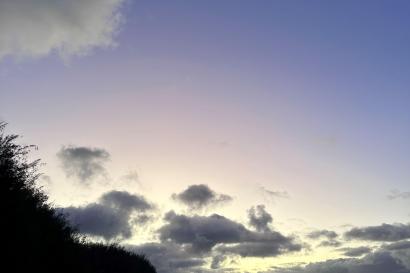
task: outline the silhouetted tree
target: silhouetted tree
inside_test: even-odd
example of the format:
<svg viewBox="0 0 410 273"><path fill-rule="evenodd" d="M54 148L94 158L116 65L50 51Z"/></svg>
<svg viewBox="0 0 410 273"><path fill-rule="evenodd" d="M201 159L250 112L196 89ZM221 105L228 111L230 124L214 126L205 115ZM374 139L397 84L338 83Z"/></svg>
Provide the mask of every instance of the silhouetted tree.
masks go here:
<svg viewBox="0 0 410 273"><path fill-rule="evenodd" d="M33 146L24 146L16 143L17 135L8 135L4 133L5 123L0 122L0 203L2 210L1 230L3 239L0 269L3 272L41 272L46 273L50 272L59 273L71 272L104 273L156 273L155 269L145 257L131 253L117 246L88 243L69 225L63 215L50 206L44 193L35 183L39 176L38 169L39 160L28 162L27 155Z"/></svg>

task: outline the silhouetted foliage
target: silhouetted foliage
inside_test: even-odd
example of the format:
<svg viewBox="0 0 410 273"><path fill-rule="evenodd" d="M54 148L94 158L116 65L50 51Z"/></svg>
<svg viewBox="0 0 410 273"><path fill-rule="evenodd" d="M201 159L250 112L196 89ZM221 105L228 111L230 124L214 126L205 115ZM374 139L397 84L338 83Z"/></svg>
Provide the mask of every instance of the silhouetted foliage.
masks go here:
<svg viewBox="0 0 410 273"><path fill-rule="evenodd" d="M29 162L26 157L33 146L23 146L16 143L17 135L8 135L4 133L5 124L0 122L0 203L3 210L3 217L1 226L3 231L2 258L1 268L3 272L57 272L118 273L124 272L145 273L156 273L155 269L145 257L131 253L118 246L88 243L70 226L62 214L58 212L48 204L47 197L35 183L39 176L37 168L39 160Z"/></svg>

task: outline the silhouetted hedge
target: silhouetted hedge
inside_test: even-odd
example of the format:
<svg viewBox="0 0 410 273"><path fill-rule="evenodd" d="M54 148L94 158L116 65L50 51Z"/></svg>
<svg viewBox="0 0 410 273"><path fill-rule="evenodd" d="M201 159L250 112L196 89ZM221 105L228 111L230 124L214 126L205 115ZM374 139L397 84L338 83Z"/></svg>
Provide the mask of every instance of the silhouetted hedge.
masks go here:
<svg viewBox="0 0 410 273"><path fill-rule="evenodd" d="M155 269L145 257L131 253L117 246L89 243L85 242L68 223L62 214L58 212L48 204L47 197L35 183L39 176L37 169L39 161L29 162L26 157L33 146L23 146L16 143L17 135L8 135L4 133L5 124L0 122L0 203L3 210L1 223L2 237L1 243L2 249L0 268L2 272L41 272L46 273L50 272L57 273L73 272L80 273L126 273L130 272L137 273L156 273Z"/></svg>

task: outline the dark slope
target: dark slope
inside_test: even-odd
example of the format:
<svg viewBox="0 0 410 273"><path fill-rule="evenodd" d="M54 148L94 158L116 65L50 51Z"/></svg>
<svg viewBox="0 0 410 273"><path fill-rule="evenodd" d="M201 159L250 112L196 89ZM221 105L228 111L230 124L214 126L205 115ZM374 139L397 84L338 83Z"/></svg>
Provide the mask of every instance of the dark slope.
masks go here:
<svg viewBox="0 0 410 273"><path fill-rule="evenodd" d="M84 242L78 234L69 225L63 216L57 213L47 202L47 196L34 184L38 176L37 169L38 161L29 163L26 158L27 154L32 147L19 145L15 143L17 136L4 134L4 124L0 123L0 203L2 210L2 224L0 224L2 233L1 248L2 246L1 262L2 272L52 272L56 273L60 272L115 273L127 272L142 273L156 273L155 268L142 256L128 252L119 247L88 243Z"/></svg>

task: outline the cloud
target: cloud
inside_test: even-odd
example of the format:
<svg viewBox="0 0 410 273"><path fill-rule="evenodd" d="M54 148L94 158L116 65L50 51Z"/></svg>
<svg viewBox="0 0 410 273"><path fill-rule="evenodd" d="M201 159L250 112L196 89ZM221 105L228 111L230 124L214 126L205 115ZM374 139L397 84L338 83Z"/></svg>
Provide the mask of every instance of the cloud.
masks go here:
<svg viewBox="0 0 410 273"><path fill-rule="evenodd" d="M275 200L279 198L285 198L287 199L291 197L287 191L275 191L269 190L264 187L261 186L260 189L264 195L265 195L271 199Z"/></svg>
<svg viewBox="0 0 410 273"><path fill-rule="evenodd" d="M355 239L373 241L385 241L389 242L398 241L410 238L410 224L404 225L406 224L396 224L392 225L388 224L383 224L378 226L372 226L356 228L353 228L344 234L346 238L351 239Z"/></svg>
<svg viewBox="0 0 410 273"><path fill-rule="evenodd" d="M384 246L383 248L387 250L400 250L409 249L410 251L410 241L406 240L408 241L401 241L389 244Z"/></svg>
<svg viewBox="0 0 410 273"><path fill-rule="evenodd" d="M320 262L311 263L304 266L297 266L285 268L276 268L270 271L264 272L265 273L410 273L410 241L401 241L380 246L378 249L373 252L371 248L364 246L353 248L343 248L339 251L345 251L345 255L353 257L341 259L333 259Z"/></svg>
<svg viewBox="0 0 410 273"><path fill-rule="evenodd" d="M172 197L174 199L193 209L200 209L212 205L216 205L225 203L231 201L232 197L228 195L223 194L219 194L212 190L206 185L202 184L197 185L191 185L185 190L178 194L173 194Z"/></svg>
<svg viewBox="0 0 410 273"><path fill-rule="evenodd" d="M71 223L78 228L80 232L85 234L102 237L108 240L119 237L126 238L130 238L132 234L131 226L129 223L129 213L119 212L109 207L97 203L93 203L82 207L68 207L64 209L64 212Z"/></svg>
<svg viewBox="0 0 410 273"><path fill-rule="evenodd" d="M382 246L381 249L384 250L392 252L392 256L399 260L405 265L407 269L410 269L410 241L406 240L408 241L401 241Z"/></svg>
<svg viewBox="0 0 410 273"><path fill-rule="evenodd" d="M140 185L140 181L138 173L135 171L129 171L127 174L122 176L121 179L122 180L125 182L130 183L135 183Z"/></svg>
<svg viewBox="0 0 410 273"><path fill-rule="evenodd" d="M191 253L189 253L183 249L180 245L173 243L147 243L140 245L132 245L126 246L127 249L135 253L145 255L155 267L158 273L173 273L192 272L192 270L201 266L205 264L206 261L200 257L193 257Z"/></svg>
<svg viewBox="0 0 410 273"><path fill-rule="evenodd" d="M115 45L113 38L119 27L122 17L120 8L124 0L60 0L56 1L42 0L31 1L23 0L1 0L0 5L0 61L7 56L18 58L33 58L42 57L55 52L64 59L74 56L84 55L99 47L110 47Z"/></svg>
<svg viewBox="0 0 410 273"><path fill-rule="evenodd" d="M83 147L69 146L67 147L63 146L57 154L58 157L62 163L62 167L68 177L74 177L78 179L82 182L86 183L97 176L104 176L106 172L104 165L107 160L108 162L110 155L106 150L98 148Z"/></svg>
<svg viewBox="0 0 410 273"><path fill-rule="evenodd" d="M339 235L334 231L333 231L325 229L321 230L316 230L311 232L306 235L307 238L314 240L321 239L325 239L318 244L318 247L338 247L342 245L342 243L336 239Z"/></svg>
<svg viewBox="0 0 410 273"><path fill-rule="evenodd" d="M297 251L301 249L301 245L295 243L293 238L285 236L278 232L271 231L267 232L256 232L249 230L243 225L233 221L220 215L215 214L208 216L193 216L179 215L172 211L166 214L164 219L167 223L158 230L162 242L173 242L184 246L194 253L206 253L210 251L218 244L217 251L226 254L257 257L275 256L292 251Z"/></svg>
<svg viewBox="0 0 410 273"><path fill-rule="evenodd" d="M129 211L133 210L142 211L153 209L153 205L148 202L143 196L129 193L125 191L118 191L114 190L104 194L100 199L101 203L109 207L114 208L118 210Z"/></svg>
<svg viewBox="0 0 410 273"><path fill-rule="evenodd" d="M307 236L308 238L313 239L317 239L323 237L324 237L330 240L338 237L338 234L336 232L328 230L318 230L316 231L310 232Z"/></svg>
<svg viewBox="0 0 410 273"><path fill-rule="evenodd" d="M295 244L291 242L285 238L281 236L277 236L270 234L273 236L266 236L266 241L248 242L239 243L235 245L231 246L222 245L217 248L218 252L238 255L242 257L273 257L278 256L285 253L301 250L301 245Z"/></svg>
<svg viewBox="0 0 410 273"><path fill-rule="evenodd" d="M266 213L265 206L263 205L259 205L255 207L253 207L248 211L249 225L255 228L257 231L262 232L269 232L270 230L268 224L272 223L273 219L271 215L267 211Z"/></svg>
<svg viewBox="0 0 410 273"><path fill-rule="evenodd" d="M213 257L212 260L210 268L213 269L219 269L222 265L222 264L226 259L227 257L223 255L217 255Z"/></svg>
<svg viewBox="0 0 410 273"><path fill-rule="evenodd" d="M389 195L388 196L387 195L388 199L392 200L399 199L410 199L410 192L402 192L395 190L396 191L391 191Z"/></svg>
<svg viewBox="0 0 410 273"><path fill-rule="evenodd" d="M342 248L338 250L343 251L343 255L345 256L352 257L358 257L363 255L366 254L370 253L372 250L371 248L364 246L360 246L362 247L348 248Z"/></svg>
<svg viewBox="0 0 410 273"><path fill-rule="evenodd" d="M354 258L328 260L323 262L311 263L304 267L283 268L274 270L268 272L275 273L410 273L410 269L406 266L401 258L395 257L392 253L384 251L378 251L380 252L371 253L360 259Z"/></svg>
<svg viewBox="0 0 410 273"><path fill-rule="evenodd" d="M172 241L179 244L190 245L195 252L209 252L216 244L223 243L236 243L244 240L243 236L247 237L250 232L243 225L230 220L222 216L215 214L208 216L193 216L179 215L172 211L170 211L165 216L164 220L169 222L159 229L160 237L162 241Z"/></svg>
<svg viewBox="0 0 410 273"><path fill-rule="evenodd" d="M110 191L101 196L98 202L79 207L68 207L62 209L67 218L72 224L78 228L81 233L101 237L107 240L114 239L122 239L131 238L135 225L142 225L146 223L148 215L144 213L150 210L154 210L154 206L147 201L143 196L131 194L124 191Z"/></svg>
<svg viewBox="0 0 410 273"><path fill-rule="evenodd" d="M340 241L332 239L328 240L327 240L320 242L321 243L317 246L322 247L338 247L342 245L342 243Z"/></svg>

